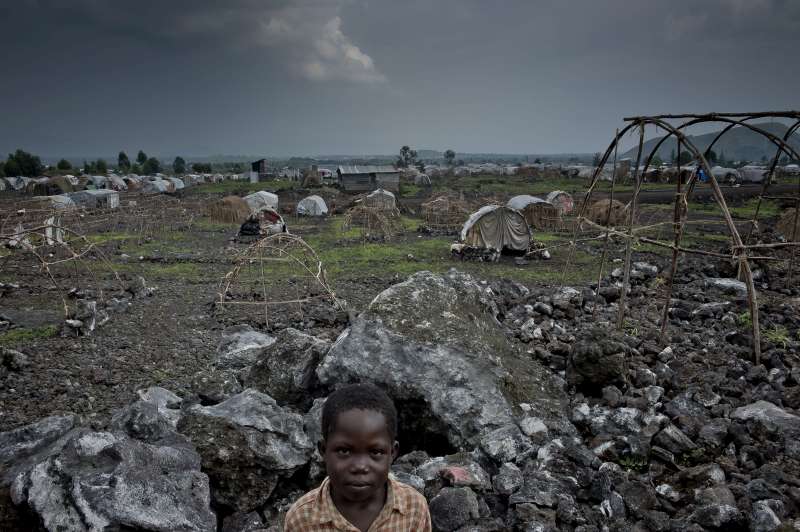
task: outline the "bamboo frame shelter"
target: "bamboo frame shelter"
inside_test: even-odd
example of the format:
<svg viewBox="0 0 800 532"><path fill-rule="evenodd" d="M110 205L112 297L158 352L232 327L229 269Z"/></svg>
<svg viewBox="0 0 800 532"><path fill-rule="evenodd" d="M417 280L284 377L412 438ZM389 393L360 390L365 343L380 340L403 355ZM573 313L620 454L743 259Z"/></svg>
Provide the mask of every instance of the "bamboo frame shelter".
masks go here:
<svg viewBox="0 0 800 532"><path fill-rule="evenodd" d="M622 329L625 315L625 298L630 285L631 258L633 242L643 242L672 250L672 257L661 323L661 339L665 338L668 322L668 312L680 253L725 257L737 263L740 279L746 284L748 306L752 324L753 355L757 364L761 359L761 338L759 322L758 298L753 279L751 261L761 259L775 260L775 256L763 256L780 249L789 249L788 276L790 283L795 267L799 243L790 241L770 244L751 243L755 231L758 227L758 217L764 199L778 199L794 203L794 228L800 227L800 175L796 195L776 197L768 192L779 160L784 154L791 159L800 159L800 154L788 141L800 127L800 111L769 111L763 112L692 114L673 114L626 117L626 126L617 131L602 157L578 213L565 274L573 255L579 227L584 223L606 232L606 242L598 278L602 276L608 244L608 236L612 234L625 240L625 258L617 327ZM726 255L683 246L682 242L691 198L698 178L694 173L685 185L677 179L674 203L672 243L664 242L642 236L646 227L634 227L642 182L659 148L667 141L676 142L676 154L687 150L708 177L714 200L720 209L731 240L730 254ZM735 127L746 128L761 136L775 147L776 151L762 185L753 216L745 235L741 234L731 215L723 191L713 173L707 157L720 139ZM626 134L638 132L638 147L633 176L634 186L626 227L621 229L599 227L586 218L586 210L600 179L600 171L613 155L614 167L611 183L611 197L612 201L617 170L616 154L620 143ZM703 124L720 124L725 125L704 150L700 150L685 133L687 128ZM756 119L783 120L791 122L784 135L780 137L751 123ZM645 127L652 127L665 133L654 145L648 154L644 153Z"/></svg>

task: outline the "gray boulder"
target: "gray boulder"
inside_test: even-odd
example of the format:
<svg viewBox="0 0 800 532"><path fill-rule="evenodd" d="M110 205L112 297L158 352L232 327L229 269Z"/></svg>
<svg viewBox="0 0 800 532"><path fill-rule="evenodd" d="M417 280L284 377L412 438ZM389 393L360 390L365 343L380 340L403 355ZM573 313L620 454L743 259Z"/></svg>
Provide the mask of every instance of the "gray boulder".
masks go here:
<svg viewBox="0 0 800 532"><path fill-rule="evenodd" d="M72 413L60 416L50 416L28 425L6 432L0 433L0 487L8 487L20 472L29 469L35 464L52 454L59 452L66 442L65 436L75 430L79 418Z"/></svg>
<svg viewBox="0 0 800 532"><path fill-rule="evenodd" d="M454 531L466 525L471 521L479 518L479 504L476 496L470 489L465 487L461 488L445 487L430 501L429 506L432 523L435 529L445 531Z"/></svg>
<svg viewBox="0 0 800 532"><path fill-rule="evenodd" d="M248 366L256 362L264 349L275 343L275 338L257 331L246 325L238 325L227 328L224 332L217 350L217 356L214 364L220 368L237 370Z"/></svg>
<svg viewBox="0 0 800 532"><path fill-rule="evenodd" d="M405 281L384 290L337 340L317 368L317 374L322 384L333 387L355 382L370 381L384 386L403 411L403 403L425 406L419 417L429 418L431 429L446 434L453 446L475 445L484 435L501 428L512 431L522 413L516 405L526 401L552 431L575 433L565 416L566 402L562 381L518 349L508 338L504 329L497 320L497 307L491 298L492 292L468 275L452 270L445 275L418 272ZM503 462L512 458L504 455Z"/></svg>
<svg viewBox="0 0 800 532"><path fill-rule="evenodd" d="M567 382L581 391L590 395L601 396L603 388L610 385L624 385L626 381L627 366L626 361L626 354L629 350L617 332L600 327L595 327L583 335L574 345L567 364L566 373Z"/></svg>
<svg viewBox="0 0 800 532"><path fill-rule="evenodd" d="M187 410L178 425L179 431L190 439L202 457L203 470L207 472L214 486L214 497L217 502L240 511L249 512L266 502L280 479L289 476L308 462L311 455L312 445L303 429L304 420L301 415L284 410L270 397L255 390L247 389L241 393L213 406L194 405Z"/></svg>
<svg viewBox="0 0 800 532"><path fill-rule="evenodd" d="M787 432L794 433L800 432L800 416L789 413L777 406L769 402L761 400L745 406L737 408L731 413L730 418L743 421L756 421L777 427Z"/></svg>
<svg viewBox="0 0 800 532"><path fill-rule="evenodd" d="M36 515L46 530L94 531L128 529L159 531L212 531L216 529L216 519L209 507L210 498L208 477L200 471L200 457L190 449L150 445L117 433L80 431L72 433L58 455L51 455L28 470L17 475L11 487L12 501L18 505L25 505Z"/></svg>
<svg viewBox="0 0 800 532"><path fill-rule="evenodd" d="M311 401L310 393L318 384L315 371L320 360L330 347L330 343L292 328L288 328L280 331L276 336L275 342L261 351L259 358L250 368L243 379L244 386L266 393L281 403L299 404L305 407L310 405Z"/></svg>

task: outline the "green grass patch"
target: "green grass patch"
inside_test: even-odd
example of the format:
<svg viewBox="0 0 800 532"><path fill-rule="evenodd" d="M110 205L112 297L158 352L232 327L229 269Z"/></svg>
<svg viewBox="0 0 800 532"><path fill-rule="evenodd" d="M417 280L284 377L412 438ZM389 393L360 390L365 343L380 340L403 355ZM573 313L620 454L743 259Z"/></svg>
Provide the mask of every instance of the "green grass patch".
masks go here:
<svg viewBox="0 0 800 532"><path fill-rule="evenodd" d="M0 334L0 345L7 346L11 346L33 341L54 337L58 332L58 326L54 325L45 326L27 329L28 328L13 329Z"/></svg>
<svg viewBox="0 0 800 532"><path fill-rule="evenodd" d="M193 227L195 229L206 232L225 232L239 228L240 224L236 223L227 223L219 222L208 219L201 219L194 222Z"/></svg>
<svg viewBox="0 0 800 532"><path fill-rule="evenodd" d="M137 238L137 235L125 232L107 232L95 234L86 235L86 239L91 243L96 244L100 244L105 242L118 241L122 241Z"/></svg>
<svg viewBox="0 0 800 532"><path fill-rule="evenodd" d="M742 219L751 220L755 214L758 203L758 198L752 198L745 202L740 204L727 204L732 217ZM770 200L763 200L758 211L759 215L759 219L780 215L781 210L777 202ZM697 212L712 213L722 215L722 211L717 204L712 202L708 203L690 202L689 207L690 212Z"/></svg>

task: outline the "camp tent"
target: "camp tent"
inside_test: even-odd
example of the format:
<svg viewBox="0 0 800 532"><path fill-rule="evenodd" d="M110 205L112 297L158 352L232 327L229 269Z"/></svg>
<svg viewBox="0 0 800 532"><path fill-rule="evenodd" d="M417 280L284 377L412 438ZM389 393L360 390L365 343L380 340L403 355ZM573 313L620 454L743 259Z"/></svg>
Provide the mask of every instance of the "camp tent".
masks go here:
<svg viewBox="0 0 800 532"><path fill-rule="evenodd" d="M171 193L175 192L175 186L172 182L160 179L152 178L147 178L142 183L142 189L144 192L157 193Z"/></svg>
<svg viewBox="0 0 800 532"><path fill-rule="evenodd" d="M572 196L565 191L557 190L549 193L546 198L546 201L552 204L557 210L560 216L570 214L574 208L574 202Z"/></svg>
<svg viewBox="0 0 800 532"><path fill-rule="evenodd" d="M506 205L509 208L519 211L524 217L529 225L534 228L541 230L551 228L557 225L560 219L557 209L550 203L538 197L527 195L519 195L510 199Z"/></svg>
<svg viewBox="0 0 800 532"><path fill-rule="evenodd" d="M495 205L489 205L483 207L471 215L464 225L461 231L461 241L471 247L490 249L500 251L504 249L518 251L527 251L530 245L531 233L528 225L523 216L517 211L506 207Z"/></svg>
<svg viewBox="0 0 800 532"><path fill-rule="evenodd" d="M33 199L40 202L46 208L57 210L68 210L76 208L76 203L69 195L63 194L61 195L54 195L33 197Z"/></svg>
<svg viewBox="0 0 800 532"><path fill-rule="evenodd" d="M396 201L393 193L383 189L379 188L368 194L363 200L363 204L368 207L383 210L396 210Z"/></svg>
<svg viewBox="0 0 800 532"><path fill-rule="evenodd" d="M86 190L71 193L69 196L78 206L86 208L97 208L114 209L118 208L120 204L119 195L118 191L108 190Z"/></svg>
<svg viewBox="0 0 800 532"><path fill-rule="evenodd" d="M298 202L296 210L298 215L315 216L324 216L328 214L328 208L324 200L319 196L315 195L311 195Z"/></svg>
<svg viewBox="0 0 800 532"><path fill-rule="evenodd" d="M739 169L739 173L743 182L761 183L768 172L768 170L765 166L748 165Z"/></svg>
<svg viewBox="0 0 800 532"><path fill-rule="evenodd" d="M106 188L117 191L126 191L128 188L127 184L122 177L113 174L108 176L107 180L107 184Z"/></svg>
<svg viewBox="0 0 800 532"><path fill-rule="evenodd" d="M176 190L180 190L184 188L185 188L185 184L181 179L174 177L168 177L164 179L170 182L174 185L174 189Z"/></svg>
<svg viewBox="0 0 800 532"><path fill-rule="evenodd" d="M94 175L96 176L88 176L87 189L97 189L97 190L109 188L111 187L109 179L105 176Z"/></svg>
<svg viewBox="0 0 800 532"><path fill-rule="evenodd" d="M9 177L5 178L6 181L10 189L17 191L24 190L31 181L31 179L27 177L23 176L17 176L15 177Z"/></svg>
<svg viewBox="0 0 800 532"><path fill-rule="evenodd" d="M250 208L251 212L256 213L260 212L266 209L272 209L277 210L279 198L276 194L265 191L258 191L244 197L244 199Z"/></svg>
<svg viewBox="0 0 800 532"><path fill-rule="evenodd" d="M72 184L64 177L57 176L43 181L32 181L28 186L28 192L29 192L37 196L49 196L68 193L75 190Z"/></svg>

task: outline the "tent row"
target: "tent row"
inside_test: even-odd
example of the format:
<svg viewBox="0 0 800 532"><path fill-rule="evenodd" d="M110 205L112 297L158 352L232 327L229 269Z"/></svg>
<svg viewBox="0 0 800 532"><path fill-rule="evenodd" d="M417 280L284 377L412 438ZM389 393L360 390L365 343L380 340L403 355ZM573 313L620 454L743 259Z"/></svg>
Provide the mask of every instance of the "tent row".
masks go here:
<svg viewBox="0 0 800 532"><path fill-rule="evenodd" d="M82 190L96 190L137 191L159 193L173 193L184 188L204 183L221 182L225 177L221 174L190 174L179 178L158 174L151 176L141 176L134 174L123 175L110 174L103 176L99 175L78 177L71 175L48 177L32 178L21 176L0 178L0 191L5 191L26 193L37 196L56 195Z"/></svg>

